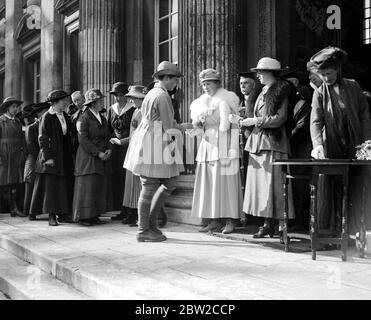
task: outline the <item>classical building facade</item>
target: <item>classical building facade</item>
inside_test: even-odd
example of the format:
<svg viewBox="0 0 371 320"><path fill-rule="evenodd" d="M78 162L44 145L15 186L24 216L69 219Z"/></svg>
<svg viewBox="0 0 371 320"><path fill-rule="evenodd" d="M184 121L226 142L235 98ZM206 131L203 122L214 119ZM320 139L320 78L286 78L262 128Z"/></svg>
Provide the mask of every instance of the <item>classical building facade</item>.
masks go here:
<svg viewBox="0 0 371 320"><path fill-rule="evenodd" d="M178 96L183 121L189 120L188 106L201 92L198 80L198 73L205 68L216 68L222 73L223 85L230 90L238 91L237 73L253 67L262 56L273 56L284 64L298 69L302 82L307 81L306 62L315 51L329 45L338 45L348 50L352 59L348 74L360 81L365 90L371 90L371 73L369 59L371 55L371 29L370 0L159 0L0 0L0 98L11 96L19 97L27 103L42 101L50 90L61 88L69 92L96 87L107 93L114 82L124 81L130 84L150 84L156 65L166 59L177 63L185 75L181 81ZM183 195L188 192L186 202L189 207L189 190L187 186L191 185L192 178L185 178ZM341 10L341 16L336 18L336 11L331 11L335 6ZM341 29L333 28L340 22ZM109 94L106 103L111 103Z"/></svg>

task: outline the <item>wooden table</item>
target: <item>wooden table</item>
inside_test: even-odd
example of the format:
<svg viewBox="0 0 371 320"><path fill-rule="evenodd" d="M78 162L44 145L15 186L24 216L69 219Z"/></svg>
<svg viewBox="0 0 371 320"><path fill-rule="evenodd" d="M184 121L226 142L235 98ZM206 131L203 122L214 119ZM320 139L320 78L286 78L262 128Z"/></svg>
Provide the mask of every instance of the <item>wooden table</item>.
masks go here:
<svg viewBox="0 0 371 320"><path fill-rule="evenodd" d="M295 239L310 239L312 251L312 259L316 260L317 243L334 244L340 244L342 252L342 260L347 261L348 241L348 199L349 177L349 169L353 166L371 166L371 161L345 160L330 159L326 160L300 159L290 159L288 160L278 160L274 161L273 165L282 166L286 176L283 188L283 194L285 201L284 224L283 236L285 245L285 251L289 253L290 238ZM341 223L341 235L335 238L330 236L332 232L323 235L326 237L319 237L318 230L317 194L318 180L320 175L342 176L342 182L343 193L342 204L342 213L337 212L338 223ZM304 178L310 180L310 194L311 198L310 209L311 220L310 225L310 236L293 233L288 233L288 212L289 207L288 194L289 179ZM365 210L364 206L365 192L365 182L363 184L360 239L361 245L360 256L364 258L366 243ZM307 166L311 167L312 175L304 176L290 175L290 169L296 166Z"/></svg>

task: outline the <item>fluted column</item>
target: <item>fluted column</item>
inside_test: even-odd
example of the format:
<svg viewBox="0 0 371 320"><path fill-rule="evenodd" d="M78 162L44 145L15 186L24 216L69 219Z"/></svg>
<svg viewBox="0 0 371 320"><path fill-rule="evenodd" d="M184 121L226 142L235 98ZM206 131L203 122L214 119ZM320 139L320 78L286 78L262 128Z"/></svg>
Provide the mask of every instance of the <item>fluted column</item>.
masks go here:
<svg viewBox="0 0 371 320"><path fill-rule="evenodd" d="M48 93L52 90L63 88L63 22L62 17L55 8L55 4L58 0L42 0L41 3L41 75L41 99L45 99Z"/></svg>
<svg viewBox="0 0 371 320"><path fill-rule="evenodd" d="M184 120L189 119L188 108L193 99L199 96L201 93L198 77L199 73L204 69L209 68L216 68L222 75L223 86L229 90L236 90L236 74L237 70L236 63L236 17L237 5L235 0L180 0L180 66L185 76L181 84L182 90L184 94L182 116Z"/></svg>
<svg viewBox="0 0 371 320"><path fill-rule="evenodd" d="M104 92L108 91L113 83L124 80L124 49L124 41L125 1L119 0L80 0L80 47L82 66L82 80L83 90L95 87L100 89ZM109 103L109 97L107 97L107 103Z"/></svg>
<svg viewBox="0 0 371 320"><path fill-rule="evenodd" d="M21 18L23 14L22 1L6 0L6 12L5 49L5 88L4 96L14 96L21 99L21 79L22 57L21 48L17 41L14 37L14 33Z"/></svg>

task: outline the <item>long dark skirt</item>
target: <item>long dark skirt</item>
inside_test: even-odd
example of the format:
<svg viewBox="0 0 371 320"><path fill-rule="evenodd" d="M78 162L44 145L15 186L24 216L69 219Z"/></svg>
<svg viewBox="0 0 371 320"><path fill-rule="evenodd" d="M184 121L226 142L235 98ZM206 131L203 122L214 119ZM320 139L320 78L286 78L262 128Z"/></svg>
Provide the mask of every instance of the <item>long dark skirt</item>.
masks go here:
<svg viewBox="0 0 371 320"><path fill-rule="evenodd" d="M73 220L77 222L83 220L94 218L106 213L107 211L107 185L108 181L106 176L96 174L92 174L94 175L79 176L75 178L75 184L73 206Z"/></svg>
<svg viewBox="0 0 371 320"><path fill-rule="evenodd" d="M30 212L31 215L36 215L53 213L59 215L71 215L72 209L72 204L70 182L71 178L63 176L59 176L48 174L36 174L36 176L31 203Z"/></svg>

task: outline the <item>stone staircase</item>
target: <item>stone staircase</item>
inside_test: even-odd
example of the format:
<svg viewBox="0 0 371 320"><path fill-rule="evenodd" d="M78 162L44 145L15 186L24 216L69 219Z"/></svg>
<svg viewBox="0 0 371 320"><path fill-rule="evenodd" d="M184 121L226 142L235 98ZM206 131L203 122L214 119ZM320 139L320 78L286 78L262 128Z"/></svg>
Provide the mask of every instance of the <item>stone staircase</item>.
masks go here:
<svg viewBox="0 0 371 320"><path fill-rule="evenodd" d="M52 300L103 300L107 299L114 300L146 300L151 299L159 292L169 295L167 299L183 299L188 296L193 296L185 290L174 287L169 283L156 281L151 278L145 278L134 272L128 274L128 279L122 279L122 272L111 264L105 264L104 259L93 258L86 253L79 251L75 251L54 241L42 233L34 232L27 228L34 224L24 219L25 230L11 225L1 224L0 233L0 300ZM194 175L185 175L177 178L177 188L173 195L167 201L165 210L168 216L168 221L188 225L200 225L201 220L191 216L191 212L194 182ZM149 291L144 292L138 288L137 283L145 283L146 287L153 288L153 292ZM129 239L135 242L135 229ZM75 228L79 232L81 237L81 228ZM64 227L57 227L57 232ZM45 230L49 229L45 223ZM125 257L125 253L119 256Z"/></svg>
<svg viewBox="0 0 371 320"><path fill-rule="evenodd" d="M194 186L195 176L193 175L182 175L176 178L176 182L177 188L174 192L171 197L169 197L166 203L166 212L168 216L168 221L177 223L200 226L201 224L201 219L191 216L192 203Z"/></svg>
<svg viewBox="0 0 371 320"><path fill-rule="evenodd" d="M159 300L192 298L195 294L188 290L174 286L168 280L160 281L151 276L146 276L135 271L138 266L146 267L148 263L147 258L142 263L140 257L133 256L131 249L135 246L141 246L145 251L149 245L136 243L136 228L126 228L123 232L121 224L111 224L90 230L81 228L77 226L60 226L55 229L49 228L46 222L31 222L17 218L16 221L23 221L19 226L5 225L3 219L0 224L0 291L12 300L151 300L157 296ZM75 241L75 245L66 244L65 241ZM132 263L135 268L127 268L128 263ZM78 247L80 242L83 248ZM150 258L151 263L154 258Z"/></svg>

